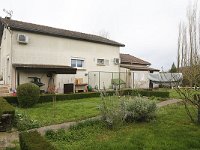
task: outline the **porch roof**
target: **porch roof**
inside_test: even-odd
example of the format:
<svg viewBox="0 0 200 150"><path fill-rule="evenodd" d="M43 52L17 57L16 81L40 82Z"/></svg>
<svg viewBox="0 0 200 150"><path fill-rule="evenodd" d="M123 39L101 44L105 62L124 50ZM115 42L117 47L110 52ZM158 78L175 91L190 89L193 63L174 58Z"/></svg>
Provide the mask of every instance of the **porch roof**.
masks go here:
<svg viewBox="0 0 200 150"><path fill-rule="evenodd" d="M129 69L135 71L155 71L159 72L159 70L154 68L151 68L147 66L137 65L127 65L121 64L120 67Z"/></svg>
<svg viewBox="0 0 200 150"><path fill-rule="evenodd" d="M26 71L35 71L33 72L37 71L50 72L56 74L76 74L77 69L75 68L69 67L71 66L58 65L54 65L38 64L13 64L13 65L17 70Z"/></svg>

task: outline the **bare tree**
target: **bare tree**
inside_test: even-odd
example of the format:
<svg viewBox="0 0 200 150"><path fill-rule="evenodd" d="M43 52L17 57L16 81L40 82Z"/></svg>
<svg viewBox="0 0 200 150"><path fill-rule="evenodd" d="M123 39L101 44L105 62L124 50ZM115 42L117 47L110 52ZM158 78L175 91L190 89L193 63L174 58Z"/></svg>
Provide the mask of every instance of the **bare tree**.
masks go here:
<svg viewBox="0 0 200 150"><path fill-rule="evenodd" d="M183 73L184 80L188 81L190 87L194 87L196 89L200 86L199 82L200 76L200 11L199 11L197 6L198 6L196 1L193 5L192 3L188 8L187 13L187 22L181 22L179 26L178 45L177 67L178 71ZM182 89L178 88L177 87L177 92L182 96L184 105L185 105L186 111L188 115L193 122L196 120L193 115L193 114L192 110L196 112L198 109L198 123L200 123L200 102L199 97L195 97L194 94L195 96L196 91L189 88ZM189 105L190 105L192 104L194 109L189 109Z"/></svg>
<svg viewBox="0 0 200 150"><path fill-rule="evenodd" d="M99 31L99 36L106 38L110 39L109 38L109 32L103 29L104 30Z"/></svg>

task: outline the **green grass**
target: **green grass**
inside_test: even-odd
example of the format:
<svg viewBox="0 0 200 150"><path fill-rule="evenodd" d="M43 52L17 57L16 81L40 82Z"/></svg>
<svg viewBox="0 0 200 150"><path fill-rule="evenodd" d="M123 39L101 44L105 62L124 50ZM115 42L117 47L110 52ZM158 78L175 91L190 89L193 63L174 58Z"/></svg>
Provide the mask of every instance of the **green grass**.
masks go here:
<svg viewBox="0 0 200 150"><path fill-rule="evenodd" d="M48 103L38 104L32 108L25 109L21 108L16 108L18 113L26 113L30 118L31 119L37 120L41 126L56 124L66 122L78 120L80 120L98 115L99 113L98 106L100 103L100 98L86 98L88 99L75 100L57 101L55 105L55 107L53 107L53 103ZM55 118L54 116L55 113Z"/></svg>
<svg viewBox="0 0 200 150"><path fill-rule="evenodd" d="M50 141L60 150L80 150L78 149L85 150L117 150L154 150L200 150L200 126L191 123L185 112L184 107L179 105L173 105L164 108L160 108L157 113L157 119L148 123L140 123L128 124L117 130L110 130L104 127L100 122L88 123L83 124L62 133L63 138Z"/></svg>
<svg viewBox="0 0 200 150"><path fill-rule="evenodd" d="M167 88L160 88L157 90L162 91L168 91L169 93L169 97L171 98L180 99L184 98L184 96L179 94L177 91L178 90ZM192 95L196 94L200 94L200 90L187 89L183 89L181 90L185 93L188 93Z"/></svg>

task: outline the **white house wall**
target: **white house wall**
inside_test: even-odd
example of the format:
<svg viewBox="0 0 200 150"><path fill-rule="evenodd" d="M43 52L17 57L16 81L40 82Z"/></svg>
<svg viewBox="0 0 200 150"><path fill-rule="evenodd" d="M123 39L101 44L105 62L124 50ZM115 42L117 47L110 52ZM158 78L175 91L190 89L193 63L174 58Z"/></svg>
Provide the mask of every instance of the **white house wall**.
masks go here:
<svg viewBox="0 0 200 150"><path fill-rule="evenodd" d="M60 88L61 91L63 91L63 84L68 83L73 83L75 78L83 78L83 82L88 83L88 78L87 73L91 71L99 71L118 72L119 70L118 65L114 65L114 58L119 58L119 53L120 49L119 47L102 44L95 43L84 41L70 39L45 35L30 33L25 32L13 31L12 42L13 40L12 49L12 58L14 64L31 64L62 65L66 65L71 66L71 58L77 57L86 60L83 68L77 70L77 75L56 75L56 86ZM29 38L29 44L19 44L17 41L17 34L26 34ZM109 66L97 66L97 58L109 60ZM27 78L28 75L24 75L24 78Z"/></svg>
<svg viewBox="0 0 200 150"><path fill-rule="evenodd" d="M4 84L9 84L7 85L11 84L11 60L12 62L11 55L11 31L7 30L9 29L4 28L3 34L2 36L1 49L0 53L1 51L0 58L1 56L0 61L0 74L3 75L3 80Z"/></svg>

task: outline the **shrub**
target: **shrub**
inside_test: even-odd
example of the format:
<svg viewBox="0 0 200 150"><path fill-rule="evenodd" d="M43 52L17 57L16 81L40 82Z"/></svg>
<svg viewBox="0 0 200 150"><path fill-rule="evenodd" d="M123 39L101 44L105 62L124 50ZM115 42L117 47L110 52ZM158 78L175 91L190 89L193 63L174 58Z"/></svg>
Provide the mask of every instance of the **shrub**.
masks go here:
<svg viewBox="0 0 200 150"><path fill-rule="evenodd" d="M19 134L19 138L21 150L56 150L56 148L47 141L46 141L44 137L43 137L36 131L33 131L29 132L22 132Z"/></svg>
<svg viewBox="0 0 200 150"><path fill-rule="evenodd" d="M40 95L40 88L36 85L32 83L24 83L26 84L22 84L18 86L17 91L17 96L20 107L26 107L24 108L30 107L37 103L39 99Z"/></svg>
<svg viewBox="0 0 200 150"><path fill-rule="evenodd" d="M18 103L17 96L5 96L7 97L3 97L8 103L14 105L14 106L18 106Z"/></svg>
<svg viewBox="0 0 200 150"><path fill-rule="evenodd" d="M103 121L106 125L107 127L111 129L119 127L123 124L125 115L125 104L123 100L120 100L118 96L113 96L111 97L105 94L106 93L101 93L102 105L101 103L100 108L101 116Z"/></svg>
<svg viewBox="0 0 200 150"><path fill-rule="evenodd" d="M15 126L19 131L23 131L35 128L39 128L40 126L40 125L37 120L34 120L30 119L30 118L27 114L23 113L21 114L16 111L15 116Z"/></svg>
<svg viewBox="0 0 200 150"><path fill-rule="evenodd" d="M3 114L12 114L14 117L15 112L15 108L6 101L5 99L1 98L0 99L0 116Z"/></svg>
<svg viewBox="0 0 200 150"><path fill-rule="evenodd" d="M15 108L11 105L4 99L2 98L0 98L0 130L3 131L7 131L11 130L13 125L15 112ZM10 116L7 116L5 119L5 115L3 120L2 115L4 114L10 114Z"/></svg>
<svg viewBox="0 0 200 150"><path fill-rule="evenodd" d="M150 99L139 97L133 97L135 98L131 98L127 104L127 110L126 121L130 122L135 121L149 121L149 120L154 118L155 116L156 107L156 103L153 101L148 100Z"/></svg>
<svg viewBox="0 0 200 150"><path fill-rule="evenodd" d="M169 92L162 91L158 91L140 90L133 90L130 89L126 90L121 90L119 93L119 95L123 96L124 95L128 95L137 96L141 95L142 96L146 96L151 97L151 96L163 98L169 97ZM56 94L56 100L59 101L69 100L76 99L90 98L95 97L99 97L100 95L100 93L96 92L90 92L86 93L82 93L64 94ZM52 102L53 101L52 98L53 94L45 94L40 96L38 103ZM8 97L4 97L9 103L14 105L18 105L18 101L16 96L6 96ZM107 95L111 96L116 93L114 92L116 91L106 91Z"/></svg>

